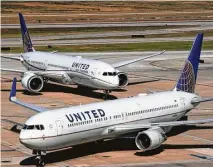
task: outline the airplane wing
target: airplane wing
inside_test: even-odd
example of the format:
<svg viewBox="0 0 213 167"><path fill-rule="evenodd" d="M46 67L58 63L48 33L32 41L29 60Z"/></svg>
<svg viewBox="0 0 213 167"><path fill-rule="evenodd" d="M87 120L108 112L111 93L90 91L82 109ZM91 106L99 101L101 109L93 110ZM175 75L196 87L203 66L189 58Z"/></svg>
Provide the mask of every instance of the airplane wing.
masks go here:
<svg viewBox="0 0 213 167"><path fill-rule="evenodd" d="M22 74L27 73L31 73L35 74L39 76L50 78L53 78L51 77L55 78L62 79L66 77L66 72L64 71L59 71L55 70L49 71L32 71L20 70L12 69L0 68L1 71L3 71L17 73Z"/></svg>
<svg viewBox="0 0 213 167"><path fill-rule="evenodd" d="M211 97L209 98L197 98L192 100L191 103L194 104L203 102L212 101L213 101L213 98Z"/></svg>
<svg viewBox="0 0 213 167"><path fill-rule="evenodd" d="M125 61L116 63L111 65L115 68L116 68L131 64L139 61L147 59L153 57L163 54L165 51L165 50L161 52L156 54L150 55L148 56L135 59Z"/></svg>
<svg viewBox="0 0 213 167"><path fill-rule="evenodd" d="M1 56L1 58L3 58L15 60L20 61L20 56L14 57L5 56Z"/></svg>
<svg viewBox="0 0 213 167"><path fill-rule="evenodd" d="M45 70L47 71L28 71L29 73L33 73L37 75L49 78L53 78L51 77L59 79L63 79L67 77L66 71L62 70L64 71L60 70L49 70L51 71Z"/></svg>
<svg viewBox="0 0 213 167"><path fill-rule="evenodd" d="M5 68L0 68L1 71L11 72L20 73L22 73L20 74L27 72L23 70L7 69Z"/></svg>
<svg viewBox="0 0 213 167"><path fill-rule="evenodd" d="M188 126L192 125L208 123L213 122L213 118L211 119L206 119L196 120L184 121L180 121L164 122L155 123L139 124L132 124L124 125L120 125L109 127L108 128L104 130L103 134L111 132L119 132L131 130L150 129L148 128L159 127L166 127L183 126Z"/></svg>
<svg viewBox="0 0 213 167"><path fill-rule="evenodd" d="M9 100L14 103L30 109L37 112L43 112L49 110L46 108L40 107L32 104L26 103L21 101L16 98L16 78L13 79L12 88L10 94Z"/></svg>

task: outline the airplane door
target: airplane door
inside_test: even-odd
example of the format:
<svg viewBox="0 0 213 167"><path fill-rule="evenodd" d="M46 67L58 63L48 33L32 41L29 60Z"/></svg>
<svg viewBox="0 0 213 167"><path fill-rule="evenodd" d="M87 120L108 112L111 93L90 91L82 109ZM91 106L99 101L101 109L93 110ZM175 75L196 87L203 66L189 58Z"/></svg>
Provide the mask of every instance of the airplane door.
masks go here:
<svg viewBox="0 0 213 167"><path fill-rule="evenodd" d="M91 74L92 75L92 79L96 77L97 75L97 68L93 68L95 69L92 69Z"/></svg>
<svg viewBox="0 0 213 167"><path fill-rule="evenodd" d="M57 135L61 135L63 131L63 127L60 120L58 120L56 121L57 131Z"/></svg>

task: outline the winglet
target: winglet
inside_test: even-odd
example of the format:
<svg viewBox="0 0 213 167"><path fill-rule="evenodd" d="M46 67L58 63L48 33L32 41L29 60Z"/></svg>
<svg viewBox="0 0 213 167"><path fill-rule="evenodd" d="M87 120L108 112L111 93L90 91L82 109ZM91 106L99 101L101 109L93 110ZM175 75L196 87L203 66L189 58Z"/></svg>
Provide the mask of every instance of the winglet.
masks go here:
<svg viewBox="0 0 213 167"><path fill-rule="evenodd" d="M15 100L13 99L16 98L16 80L18 79L14 78L13 81L11 89L10 94L9 100L11 101Z"/></svg>
<svg viewBox="0 0 213 167"><path fill-rule="evenodd" d="M18 79L14 78L13 81L11 91L10 90L10 95L9 100L14 103L22 106L28 108L37 112L43 112L49 110L47 109L42 107L36 106L35 105L24 102L21 101L16 98L16 80Z"/></svg>

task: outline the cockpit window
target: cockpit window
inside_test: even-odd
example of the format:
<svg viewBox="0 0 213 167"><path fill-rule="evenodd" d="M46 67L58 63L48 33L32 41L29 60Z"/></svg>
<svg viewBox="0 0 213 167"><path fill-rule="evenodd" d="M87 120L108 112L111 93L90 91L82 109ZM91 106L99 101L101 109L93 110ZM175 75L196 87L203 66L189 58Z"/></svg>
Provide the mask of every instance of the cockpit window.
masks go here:
<svg viewBox="0 0 213 167"><path fill-rule="evenodd" d="M30 130L34 130L32 129L39 130L44 130L44 126L42 125L25 125L24 124L23 129Z"/></svg>
<svg viewBox="0 0 213 167"><path fill-rule="evenodd" d="M44 130L44 126L42 125L40 125L41 130Z"/></svg>
<svg viewBox="0 0 213 167"><path fill-rule="evenodd" d="M103 76L107 76L107 72L105 72L104 71Z"/></svg>
<svg viewBox="0 0 213 167"><path fill-rule="evenodd" d="M105 72L104 71L103 76L116 76L118 74L115 72Z"/></svg>
<svg viewBox="0 0 213 167"><path fill-rule="evenodd" d="M34 129L36 127L34 125L31 125L27 126L27 129Z"/></svg>
<svg viewBox="0 0 213 167"><path fill-rule="evenodd" d="M108 72L108 75L111 76L114 74L112 72Z"/></svg>
<svg viewBox="0 0 213 167"><path fill-rule="evenodd" d="M40 125L35 125L35 128L38 130L40 130Z"/></svg>
<svg viewBox="0 0 213 167"><path fill-rule="evenodd" d="M24 124L23 129L26 129L27 127L28 126Z"/></svg>

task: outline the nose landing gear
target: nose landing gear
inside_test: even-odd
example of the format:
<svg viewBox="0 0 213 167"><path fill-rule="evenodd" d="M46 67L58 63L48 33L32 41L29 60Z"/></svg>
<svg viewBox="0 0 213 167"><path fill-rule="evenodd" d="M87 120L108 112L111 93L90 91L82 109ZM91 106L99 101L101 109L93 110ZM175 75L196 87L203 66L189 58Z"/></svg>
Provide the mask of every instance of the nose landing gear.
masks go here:
<svg viewBox="0 0 213 167"><path fill-rule="evenodd" d="M46 154L46 152L44 151L37 151L33 150L33 154L36 154L35 160L36 162L36 166L42 167L46 165L45 164L44 158Z"/></svg>
<svg viewBox="0 0 213 167"><path fill-rule="evenodd" d="M108 97L108 96L111 92L111 90L104 90L104 94L103 98L105 101Z"/></svg>

